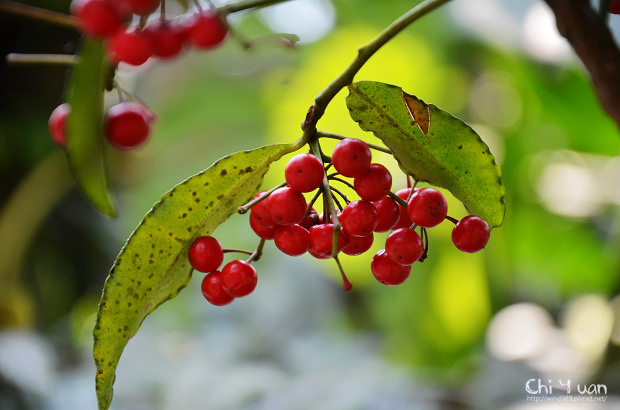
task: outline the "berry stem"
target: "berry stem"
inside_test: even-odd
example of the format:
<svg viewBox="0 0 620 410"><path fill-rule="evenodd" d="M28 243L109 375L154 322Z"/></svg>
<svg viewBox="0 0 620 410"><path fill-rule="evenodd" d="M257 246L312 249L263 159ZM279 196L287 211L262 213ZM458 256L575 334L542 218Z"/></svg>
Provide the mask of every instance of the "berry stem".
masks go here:
<svg viewBox="0 0 620 410"><path fill-rule="evenodd" d="M226 248L222 250L224 254L225 253L240 253L248 255L252 255L253 253L253 251L243 250L245 249L230 248Z"/></svg>
<svg viewBox="0 0 620 410"><path fill-rule="evenodd" d="M333 258L336 262L340 272L343 282L343 286L345 291L349 291L352 290L353 286L352 284L346 275L342 266L341 262L340 262L338 257L335 255Z"/></svg>
<svg viewBox="0 0 620 410"><path fill-rule="evenodd" d="M328 179L333 181L337 181L342 183L352 189L355 189L353 184L352 184L349 182L338 177L337 178L338 173L336 173L328 175Z"/></svg>
<svg viewBox="0 0 620 410"><path fill-rule="evenodd" d="M337 189L332 186L330 186L330 189L334 192L338 194L345 202L347 204L349 204L351 202L346 196L344 193ZM337 203L338 206L342 211L342 207ZM337 202L337 201L335 197L334 196L334 200Z"/></svg>
<svg viewBox="0 0 620 410"><path fill-rule="evenodd" d="M389 192L388 195L391 198L397 202L406 209L408 206L407 202L399 197L395 194L393 192Z"/></svg>
<svg viewBox="0 0 620 410"><path fill-rule="evenodd" d="M45 22L72 28L77 28L77 21L73 16L62 13L49 10L15 2L7 0L0 0L0 10L12 14L30 18Z"/></svg>
<svg viewBox="0 0 620 410"><path fill-rule="evenodd" d="M238 208L238 212L239 214L243 214L247 213L247 211L260 202L265 199L273 192L277 189L286 186L286 182L282 182L269 190L257 198L256 198L242 206Z"/></svg>
<svg viewBox="0 0 620 410"><path fill-rule="evenodd" d="M225 14L229 14L242 11L249 9L256 8L260 8L284 2L290 0L249 0L245 1L241 1L237 3L223 6L218 9L218 13Z"/></svg>
<svg viewBox="0 0 620 410"><path fill-rule="evenodd" d="M254 261L258 261L262 255L265 242L266 242L265 239L261 239L258 244L256 250L250 254L249 258L245 262L250 263Z"/></svg>
<svg viewBox="0 0 620 410"><path fill-rule="evenodd" d="M340 140L344 140L350 138L345 136L333 133L321 131L317 131L317 134L318 138L327 138ZM382 152L392 155L392 151L389 148L373 144L367 143L365 144L367 144L369 148Z"/></svg>
<svg viewBox="0 0 620 410"><path fill-rule="evenodd" d="M8 64L37 64L60 65L66 65L70 66L78 63L79 57L75 55L57 54L32 54L10 53L5 57Z"/></svg>
<svg viewBox="0 0 620 410"><path fill-rule="evenodd" d="M337 258L338 248L337 238L342 226L338 220L337 211L334 205L334 200L326 173L324 172L322 185L322 189L324 194L324 200L331 215L333 227L333 236L332 257ZM317 135L308 142L311 152L322 161L323 161L322 153ZM327 220L330 218L325 218L323 219ZM325 215L325 208L324 213Z"/></svg>
<svg viewBox="0 0 620 410"><path fill-rule="evenodd" d="M451 222L456 225L459 222L458 219L452 217L448 215L447 215L445 219L449 220Z"/></svg>

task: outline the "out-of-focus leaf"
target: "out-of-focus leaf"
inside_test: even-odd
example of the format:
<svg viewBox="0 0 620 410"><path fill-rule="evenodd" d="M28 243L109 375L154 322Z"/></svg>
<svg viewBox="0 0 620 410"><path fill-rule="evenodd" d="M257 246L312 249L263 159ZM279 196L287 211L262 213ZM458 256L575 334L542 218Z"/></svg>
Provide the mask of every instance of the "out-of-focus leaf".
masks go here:
<svg viewBox="0 0 620 410"><path fill-rule="evenodd" d="M501 172L487 145L482 141L476 132L461 120L438 108L404 92L400 87L377 82L364 81L355 83L349 86L350 93L346 101L351 117L366 131L371 131L391 149L402 170L415 178L447 189L464 204L468 211L486 220L492 228L502 225L505 212L505 205L504 201L505 189L501 181Z"/></svg>
<svg viewBox="0 0 620 410"><path fill-rule="evenodd" d="M105 58L103 42L86 38L81 48L79 60L73 70L70 82L68 99L71 109L67 125L67 136L66 152L70 168L79 188L88 200L102 213L109 216L116 216L116 209L107 187L106 154L106 146L103 134L103 102L104 86L110 67Z"/></svg>
<svg viewBox="0 0 620 410"><path fill-rule="evenodd" d="M96 325L93 333L95 340L93 353L97 368L96 389L100 409L108 409L112 400L115 371L122 352L129 340L138 331L143 320L161 304L177 295L190 282L192 269L187 259L187 250L198 236L210 234L213 230L256 194L271 163L292 150L289 144L278 144L233 154L218 161L201 173L191 177L173 188L148 212L119 254L106 281L99 307Z"/></svg>

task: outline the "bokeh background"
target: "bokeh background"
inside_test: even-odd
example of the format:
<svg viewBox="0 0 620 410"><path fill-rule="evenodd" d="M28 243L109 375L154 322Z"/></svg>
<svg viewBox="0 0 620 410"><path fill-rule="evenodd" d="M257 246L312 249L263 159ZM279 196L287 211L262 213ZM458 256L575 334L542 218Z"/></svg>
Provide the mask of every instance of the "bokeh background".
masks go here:
<svg viewBox="0 0 620 410"><path fill-rule="evenodd" d="M290 259L268 243L264 257L256 264L260 285L252 295L221 309L209 305L200 294L200 273L175 299L162 305L128 344L118 368L112 409L611 409L620 406L620 135L614 123L602 112L578 60L557 32L552 14L542 1L456 0L411 26L376 54L355 78L393 83L467 121L487 142L502 168L508 210L503 227L494 230L488 247L478 254L461 254L451 245L449 222L430 230L430 258L414 266L411 277L400 287L386 287L373 280L369 267L373 252L342 260L355 289L344 293L335 264L305 256ZM314 98L354 57L357 50L416 1L294 0L282 5L236 15L230 20L242 37L255 40L273 32L297 34L301 42L293 50L263 39L247 52L233 38L215 52L188 52L172 62L152 62L138 69L120 68L119 82L142 98L158 116L150 143L136 153L110 152L110 176L120 215L114 220L99 215L75 189L63 156L46 133L49 113L65 99L66 67L6 64L6 53L74 53L80 42L75 31L0 13L0 307L0 409L96 409L91 334L101 288L115 257L144 214L171 187L230 153L271 143L294 142L300 135L300 124ZM572 397L578 397L576 386L605 386L606 402L528 402L526 382L539 379L561 396L560 383L572 382ZM348 116L342 92L332 103L318 128L375 143ZM247 216L233 216L214 233L225 246L252 249L258 241L247 225ZM264 183L269 188L283 180L284 159L273 166ZM67 0L36 0L27 3L67 13ZM375 156L395 173L395 189L406 185L391 157ZM450 215L460 218L467 212L449 196ZM609 25L620 39L620 16L610 16ZM380 249L385 238L377 234L373 250Z"/></svg>

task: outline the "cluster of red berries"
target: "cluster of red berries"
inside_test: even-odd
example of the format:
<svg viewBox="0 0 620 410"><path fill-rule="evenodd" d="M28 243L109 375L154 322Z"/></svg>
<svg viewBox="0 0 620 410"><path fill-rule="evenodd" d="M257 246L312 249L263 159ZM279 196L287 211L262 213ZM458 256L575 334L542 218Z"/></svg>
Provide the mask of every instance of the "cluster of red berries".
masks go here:
<svg viewBox="0 0 620 410"><path fill-rule="evenodd" d="M122 62L135 66L141 65L151 58L170 59L176 57L187 45L202 49L209 49L218 46L226 37L229 31L225 20L215 12L207 11L200 11L187 18L175 20L166 19L165 16L147 24L145 18L158 8L162 0L74 0L71 6L71 13L76 16L80 29L88 36L105 40L108 57L115 64ZM140 16L140 24L136 27L130 26L132 15Z"/></svg>
<svg viewBox="0 0 620 410"><path fill-rule="evenodd" d="M121 150L130 150L138 148L146 142L150 135L151 131L151 125L155 120L155 116L150 110L140 103L124 101L111 106L104 117L104 133L109 143L114 147ZM48 121L48 129L53 141L60 147L65 147L67 138L67 119L70 113L70 104L64 103L55 108Z"/></svg>
<svg viewBox="0 0 620 410"><path fill-rule="evenodd" d="M234 260L228 263L220 270L219 269L223 261L224 250L218 240L210 236L201 236L193 242L188 253L188 259L194 269L207 274L202 281L201 288L204 296L212 305L221 306L229 304L236 298L247 296L257 287L257 274L255 269L248 261Z"/></svg>
<svg viewBox="0 0 620 410"><path fill-rule="evenodd" d="M374 233L391 232L387 237L384 248L375 254L371 263L371 272L378 281L387 285L399 285L409 277L413 263L425 260L428 250L428 235L426 231L447 219L455 224L452 234L452 241L459 250L470 253L483 249L490 237L489 225L482 219L471 214L459 221L447 215L447 202L442 193L434 188L406 188L391 194L392 176L382 164L373 163L369 146L365 142L355 139L344 139L337 144L332 154L331 163L326 166L317 156L307 153L295 155L287 164L285 170L286 185L267 191L260 192L247 206L251 206L249 221L251 229L263 240L273 240L279 250L290 256L299 256L307 252L317 259L332 258L340 252L350 255L359 255L370 249L374 240ZM331 185L336 182L347 185L359 195L359 200L349 201L343 193ZM324 210L320 216L312 205L322 193L324 198ZM326 188L339 209L334 209L337 223L329 211ZM351 285L341 268L345 289L349 290ZM304 193L317 192L312 201L307 202ZM346 206L341 207L336 195L346 201ZM223 284L224 293L231 294L227 290L230 285ZM327 174L332 165L336 172ZM342 177L353 178L352 184ZM210 302L215 297L205 295ZM190 249L190 261L194 258ZM195 269L202 270L192 263ZM203 281L203 293L206 286Z"/></svg>

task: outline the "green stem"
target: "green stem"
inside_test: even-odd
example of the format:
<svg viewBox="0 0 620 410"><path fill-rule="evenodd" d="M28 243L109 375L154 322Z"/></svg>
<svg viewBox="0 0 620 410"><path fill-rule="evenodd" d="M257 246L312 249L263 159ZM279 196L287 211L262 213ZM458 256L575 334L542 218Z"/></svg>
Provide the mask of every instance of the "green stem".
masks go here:
<svg viewBox="0 0 620 410"><path fill-rule="evenodd" d="M249 257L245 262L250 263L254 261L258 261L262 255L265 242L266 242L265 239L260 239L259 243L256 249Z"/></svg>
<svg viewBox="0 0 620 410"><path fill-rule="evenodd" d="M75 65L78 61L78 56L74 55L58 54L32 54L10 53L5 57L8 64L37 64L60 65Z"/></svg>
<svg viewBox="0 0 620 410"><path fill-rule="evenodd" d="M247 1L242 1L235 4L231 4L223 6L218 9L218 12L222 14L229 14L255 8L260 8L284 2L290 0L245 0Z"/></svg>
<svg viewBox="0 0 620 410"><path fill-rule="evenodd" d="M391 192L390 191L387 195L393 199L406 209L408 206L406 201L399 197L395 194Z"/></svg>
<svg viewBox="0 0 620 410"><path fill-rule="evenodd" d="M6 0L0 0L0 12L5 12L46 22L71 28L76 28L77 24L76 20L73 16L24 4Z"/></svg>
<svg viewBox="0 0 620 410"><path fill-rule="evenodd" d="M451 0L425 0L398 18L375 37L372 41L358 49L358 54L345 70L315 97L315 102L310 108L302 125L302 129L303 133L301 138L290 147L294 150L299 149L309 142L313 136L317 132L316 125L324 113L326 108L333 98L345 87L351 84L355 76L363 66L379 49L412 23L432 11Z"/></svg>
<svg viewBox="0 0 620 410"><path fill-rule="evenodd" d="M250 209L258 203L265 199L273 192L277 189L282 187L286 185L286 182L282 182L251 201L242 206L238 208L238 213L241 214L245 214Z"/></svg>
<svg viewBox="0 0 620 410"><path fill-rule="evenodd" d="M350 138L345 136L333 133L321 131L317 131L317 134L318 138L328 138L333 139L342 140ZM367 144L369 148L382 152L392 155L392 151L389 148L373 144L367 143L365 144Z"/></svg>

